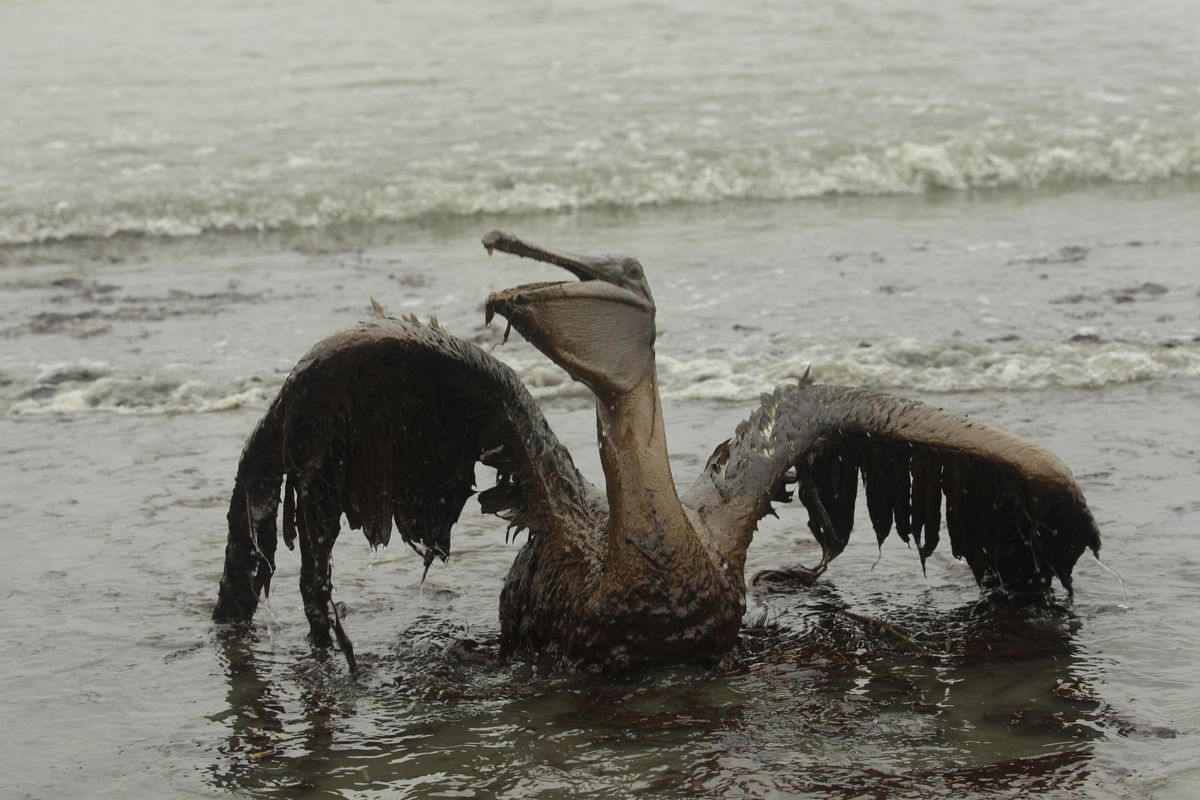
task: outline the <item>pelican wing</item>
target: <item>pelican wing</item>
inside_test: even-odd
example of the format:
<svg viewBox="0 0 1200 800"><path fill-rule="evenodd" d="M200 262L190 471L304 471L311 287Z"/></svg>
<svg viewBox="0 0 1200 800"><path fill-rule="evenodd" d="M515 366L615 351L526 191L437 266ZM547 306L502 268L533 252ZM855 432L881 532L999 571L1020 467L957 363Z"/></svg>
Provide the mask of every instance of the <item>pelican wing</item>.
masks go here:
<svg viewBox="0 0 1200 800"><path fill-rule="evenodd" d="M224 572L214 618L220 621L249 621L261 594L268 592L274 565L281 483L283 487L283 536L290 549L299 535L302 555L301 588L314 636L332 627L343 638L336 616L329 622L329 554L343 514L350 528L361 529L372 546L388 543L394 522L403 540L421 553L427 564L450 553L450 532L473 488L476 461L497 469L497 485L479 494L481 508L534 535L558 537L565 548L573 546L569 533L583 529L596 514L599 492L580 475L566 449L557 440L534 401L512 370L474 345L450 335L434 322L426 326L412 318L363 321L318 343L296 366L243 450L228 514L229 530Z"/></svg>
<svg viewBox="0 0 1200 800"><path fill-rule="evenodd" d="M823 549L822 567L843 550L852 527L859 480L865 485L868 511L880 545L894 527L902 540L915 542L922 564L939 544L943 510L953 555L967 561L980 585L998 585L1019 591L1045 591L1055 575L1069 592L1073 566L1086 548L1099 552L1099 533L1081 491L1065 465L1051 453L1016 436L919 403L859 389L809 384L802 382L763 396L760 407L738 426L734 437L717 448L700 477L682 498L719 538L747 543L758 520L771 511L771 502L791 500L791 482L809 514L809 527Z"/></svg>

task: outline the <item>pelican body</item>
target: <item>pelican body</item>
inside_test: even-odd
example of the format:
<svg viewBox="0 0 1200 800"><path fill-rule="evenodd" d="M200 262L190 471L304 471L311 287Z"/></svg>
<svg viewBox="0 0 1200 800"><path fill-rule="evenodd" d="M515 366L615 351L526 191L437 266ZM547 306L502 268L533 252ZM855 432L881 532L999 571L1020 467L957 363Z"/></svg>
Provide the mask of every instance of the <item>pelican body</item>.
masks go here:
<svg viewBox="0 0 1200 800"><path fill-rule="evenodd" d="M322 645L336 638L354 669L353 651L330 599L332 548L344 519L374 546L387 545L393 529L429 563L450 555L450 533L473 489L476 462L496 468L496 485L478 494L481 509L507 520L509 530L529 531L500 594L502 652L547 656L565 665L614 669L654 663L713 663L735 644L746 603L745 558L758 522L777 503L799 496L823 555L816 569L792 568L758 576L777 584L815 579L843 549L852 526L859 481L864 485L870 518L880 544L891 531L914 543L923 564L939 543L943 516L954 556L965 559L982 587L1044 594L1055 576L1070 593L1072 567L1086 548L1098 553L1100 534L1068 467L1048 452L1015 436L918 403L860 389L810 384L806 378L768 393L730 439L718 445L694 484L680 494L672 480L655 368L655 305L641 264L631 257L584 257L533 245L496 230L483 238L484 247L561 266L580 280L523 285L489 295L485 306L488 322L496 314L594 394L604 492L585 480L514 372L478 347L414 317L366 320L320 341L298 364L245 445L230 504L225 563L214 620L249 623L274 571L281 486L284 542L301 548L301 588L312 641Z"/></svg>

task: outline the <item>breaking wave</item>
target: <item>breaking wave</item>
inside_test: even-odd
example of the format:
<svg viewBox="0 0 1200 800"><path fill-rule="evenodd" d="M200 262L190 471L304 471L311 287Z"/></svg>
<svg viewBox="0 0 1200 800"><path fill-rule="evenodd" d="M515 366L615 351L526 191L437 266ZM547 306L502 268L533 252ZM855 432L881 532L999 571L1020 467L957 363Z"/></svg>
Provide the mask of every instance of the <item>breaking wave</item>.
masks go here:
<svg viewBox="0 0 1200 800"><path fill-rule="evenodd" d="M104 362L85 361L78 364L62 363L43 368L30 384L22 387L5 404L8 417L55 415L75 415L94 412L118 414L185 414L223 411L246 406L266 408L282 383L283 376L270 380L249 379L229 385L192 379L185 380L166 374L133 376L122 374Z"/></svg>
<svg viewBox="0 0 1200 800"><path fill-rule="evenodd" d="M660 390L667 401L750 401L779 384L793 381L810 367L815 381L900 392L909 391L929 394L986 391L1033 391L1051 389L1099 389L1118 385L1175 378L1200 378L1200 348L1181 346L1159 348L1117 344L1102 346L1049 345L1016 352L1003 352L967 342L922 342L900 338L868 348L812 347L785 358L677 358L660 353L657 360ZM12 418L61 414L72 415L98 412L120 414L185 414L218 412L241 408L265 409L286 377L280 373L229 382L178 379L166 373L155 376L127 376L101 362L50 365L25 381L11 380L9 398L0 398L0 414ZM528 346L494 351L517 371L535 397L545 402L591 397L589 391Z"/></svg>
<svg viewBox="0 0 1200 800"><path fill-rule="evenodd" d="M898 339L867 349L814 346L781 359L674 358L660 353L657 359L659 385L665 400L748 401L780 384L794 381L808 369L817 382L866 387L879 390L954 393L985 391L1030 391L1052 389L1094 389L1153 380L1200 377L1200 350L1179 347L1154 349L1131 346L1114 346L1101 349L1061 345L1021 352L1002 352L965 343L920 343L910 339ZM540 399L587 395L587 390L570 380L559 368L544 364L516 365L534 396Z"/></svg>
<svg viewBox="0 0 1200 800"><path fill-rule="evenodd" d="M214 176L184 166L159 169L151 181L93 187L86 196L57 198L39 203L12 197L0 203L0 245L122 235L181 237L212 231L265 231L410 221L439 216L556 212L600 207L627 208L680 203L711 203L733 200L787 200L837 195L916 195L933 191L1041 187L1084 182L1141 182L1200 175L1200 134L1191 128L1165 133L1138 131L1117 138L1079 135L1030 144L1010 136L928 143L904 142L856 147L745 146L718 151L666 142L653 152L603 152L568 160L545 152L525 162L499 159L465 163L402 164L296 163L294 159Z"/></svg>

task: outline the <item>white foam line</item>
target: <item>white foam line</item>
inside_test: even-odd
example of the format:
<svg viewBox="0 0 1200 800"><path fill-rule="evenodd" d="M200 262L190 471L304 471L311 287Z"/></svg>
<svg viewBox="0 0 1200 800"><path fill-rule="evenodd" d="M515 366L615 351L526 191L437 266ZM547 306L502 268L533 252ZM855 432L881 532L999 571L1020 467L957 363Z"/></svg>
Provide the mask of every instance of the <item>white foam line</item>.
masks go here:
<svg viewBox="0 0 1200 800"><path fill-rule="evenodd" d="M331 185L318 192L298 187L292 176L265 187L257 178L232 187L201 181L182 184L177 198L148 197L121 208L84 202L9 208L0 223L0 244L32 243L75 237L110 237L121 233L180 238L214 230L252 231L415 220L432 214L453 215L536 213L603 207L629 208L676 203L712 203L730 200L787 200L834 195L917 195L944 189L1030 188L1075 182L1146 182L1200 174L1200 134L1186 128L1177 130L1117 132L1102 138L1081 138L1067 134L1017 147L1004 138L966 137L940 142L899 142L862 146L847 152L845 144L812 149L798 144L769 148L732 146L715 157L707 148L690 151L665 142L663 150L624 160L596 161L554 170L555 180L546 180L545 164L531 165L524 174L508 165L504 174L393 175L388 185L361 184L358 171L327 177ZM164 205L175 211L164 216Z"/></svg>

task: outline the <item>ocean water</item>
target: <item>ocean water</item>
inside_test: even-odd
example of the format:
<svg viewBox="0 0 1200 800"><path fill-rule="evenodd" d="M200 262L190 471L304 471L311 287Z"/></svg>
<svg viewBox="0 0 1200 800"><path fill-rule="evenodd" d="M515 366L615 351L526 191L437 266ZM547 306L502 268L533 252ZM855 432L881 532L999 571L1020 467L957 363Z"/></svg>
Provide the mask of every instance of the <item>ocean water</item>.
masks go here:
<svg viewBox="0 0 1200 800"><path fill-rule="evenodd" d="M0 5L0 528L7 546L0 577L8 611L0 622L0 797L863 797L1013 796L1192 797L1200 783L1200 636L1193 621L1200 581L1200 51L1200 6L1186 2L992 3L589 3L497 4L60 2ZM396 313L430 314L516 367L588 477L601 481L590 395L526 344L482 323L487 291L555 276L553 268L483 252L478 238L496 226L566 250L631 254L643 262L658 305L657 355L673 470L687 484L763 392L811 368L815 378L913 396L1026 435L1062 456L1081 482L1104 535L1103 562L1080 560L1074 600L1035 614L982 604L965 566L939 552L923 576L915 554L891 540L878 553L864 515L848 549L809 593L751 597L744 646L722 670L656 670L616 682L495 662L496 599L515 550L497 522L467 507L451 560L420 583L420 560L400 548L375 552L349 533L335 555L335 594L364 669L353 681L336 654L309 649L292 554L282 553L271 602L248 635L210 624L223 553L225 506L242 442L296 360L320 337L369 313L369 297ZM750 571L818 559L802 509L784 506L751 548Z"/></svg>
<svg viewBox="0 0 1200 800"><path fill-rule="evenodd" d="M985 3L841 2L803 8L785 2L728 7L681 2L441 3L437 9L363 1L336 8L310 4L112 0L86 5L53 1L4 4L2 42L4 49L0 242L17 243L128 232L181 237L208 230L258 230L428 219L432 217L840 196L1161 180L1200 173L1197 8L1181 0L1148 0L1135 11L1116 1L1056 8L1037 2Z"/></svg>

